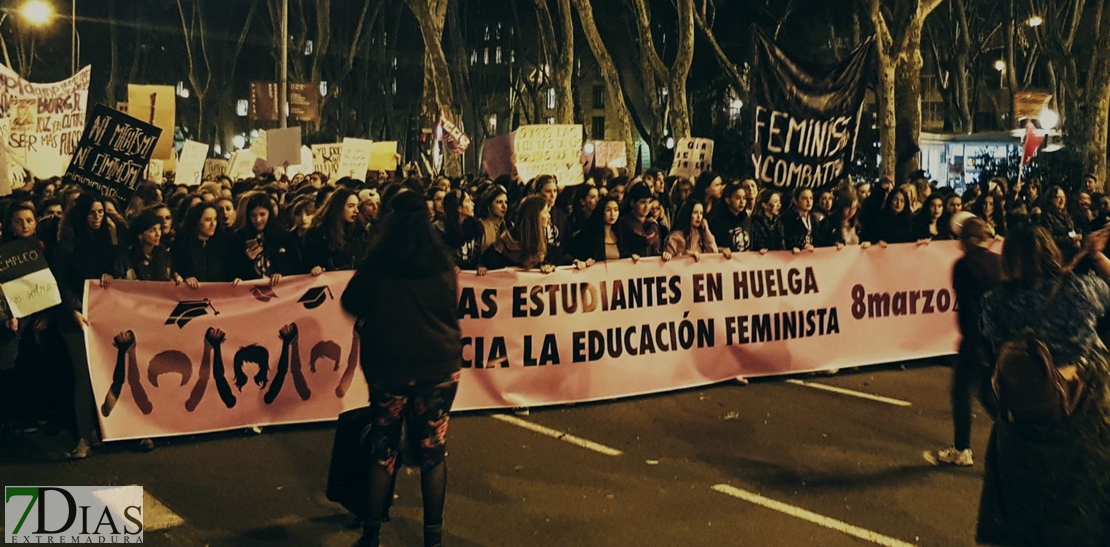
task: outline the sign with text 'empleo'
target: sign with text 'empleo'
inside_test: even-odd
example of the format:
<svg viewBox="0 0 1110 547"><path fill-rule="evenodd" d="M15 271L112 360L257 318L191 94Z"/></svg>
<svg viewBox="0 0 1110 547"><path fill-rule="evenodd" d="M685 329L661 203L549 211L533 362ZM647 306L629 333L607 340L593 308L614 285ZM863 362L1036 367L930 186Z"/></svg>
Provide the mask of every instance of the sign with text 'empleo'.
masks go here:
<svg viewBox="0 0 1110 547"><path fill-rule="evenodd" d="M4 535L4 543L51 543L138 544L144 543L143 489L140 485L124 486L6 486L4 495L6 528Z"/></svg>
<svg viewBox="0 0 1110 547"><path fill-rule="evenodd" d="M3 294L4 313L11 314L3 319L22 318L57 305L61 303L60 292L56 281L45 259L41 243L36 238L21 238L0 247L0 288Z"/></svg>

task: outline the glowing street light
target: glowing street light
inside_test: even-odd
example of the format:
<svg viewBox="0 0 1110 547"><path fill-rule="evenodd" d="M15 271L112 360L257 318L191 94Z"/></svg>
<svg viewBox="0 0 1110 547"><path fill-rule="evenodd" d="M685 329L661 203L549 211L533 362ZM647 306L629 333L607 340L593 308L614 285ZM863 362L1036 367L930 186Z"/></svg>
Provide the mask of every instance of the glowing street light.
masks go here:
<svg viewBox="0 0 1110 547"><path fill-rule="evenodd" d="M1043 24L1044 22L1043 18L1038 15L1034 15L1029 18L1026 22L1027 26L1035 28Z"/></svg>
<svg viewBox="0 0 1110 547"><path fill-rule="evenodd" d="M40 26L49 22L54 17L54 11L51 5L41 0L31 0L25 4L20 8L20 12L24 19L36 26Z"/></svg>
<svg viewBox="0 0 1110 547"><path fill-rule="evenodd" d="M1038 118L1042 129L1049 131L1057 127L1059 120L1059 115L1054 111L1048 108L1045 108L1039 113Z"/></svg>
<svg viewBox="0 0 1110 547"><path fill-rule="evenodd" d="M995 61L993 65L994 69L1000 72L1004 72L1006 68L1006 64L1004 60L1000 59Z"/></svg>

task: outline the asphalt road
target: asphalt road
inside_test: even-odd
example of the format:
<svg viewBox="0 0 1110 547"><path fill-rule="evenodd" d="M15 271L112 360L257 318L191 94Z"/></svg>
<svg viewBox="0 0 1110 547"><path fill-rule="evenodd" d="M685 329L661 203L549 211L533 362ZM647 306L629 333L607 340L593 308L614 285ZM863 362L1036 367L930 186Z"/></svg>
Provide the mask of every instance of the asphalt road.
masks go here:
<svg viewBox="0 0 1110 547"><path fill-rule="evenodd" d="M807 376L795 379L895 399L881 402L773 378L742 386L731 383L633 399L532 410L528 416L476 411L453 416L449 441L449 483L445 525L447 546L731 546L972 545L988 425L985 416L976 421L972 445L978 460L973 468L933 467L921 452L951 444L948 392L951 370L931 362L850 370L833 377ZM160 440L154 453L138 453L131 442L111 443L81 462L54 462L69 438L41 433L2 440L0 447L0 484L49 485L140 484L166 508L146 513L147 522L177 516L170 527L145 534L148 545L237 545L347 546L358 533L345 527L351 517L323 496L334 425L320 424L267 429L260 435L238 432ZM418 475L410 472L399 478L392 522L383 527L383 546L423 545ZM533 424L575 437L558 439L526 427Z"/></svg>

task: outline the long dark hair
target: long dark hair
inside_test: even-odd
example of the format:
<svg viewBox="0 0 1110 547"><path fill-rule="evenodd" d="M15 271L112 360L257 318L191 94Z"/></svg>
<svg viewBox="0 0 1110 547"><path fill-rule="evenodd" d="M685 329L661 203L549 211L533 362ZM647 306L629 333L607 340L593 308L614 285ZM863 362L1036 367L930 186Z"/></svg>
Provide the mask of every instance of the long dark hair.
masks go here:
<svg viewBox="0 0 1110 547"><path fill-rule="evenodd" d="M275 232L277 221L276 208L273 200L268 193L257 192L246 196L245 205L237 212L238 216L236 220L236 224L240 230L244 230L248 233L255 233L256 231L250 217L252 211L257 208L261 208L266 209L269 213L266 225L263 230L263 234Z"/></svg>
<svg viewBox="0 0 1110 547"><path fill-rule="evenodd" d="M596 234L599 238L603 233L605 223L604 216L605 209L608 203L616 203L618 206L618 222L620 213L620 201L611 196L604 196L599 201L583 229L588 231L592 234Z"/></svg>
<svg viewBox="0 0 1110 547"><path fill-rule="evenodd" d="M424 277L454 270L455 260L435 232L430 221L425 200L415 192L402 192L392 197L390 210L381 223L360 270L370 269L394 277Z"/></svg>
<svg viewBox="0 0 1110 547"><path fill-rule="evenodd" d="M705 207L702 203L692 200L687 200L678 211L671 229L681 231L689 245L692 230L691 223L693 210L695 206L702 205L703 209L703 221L700 230L700 234L704 243L708 229L708 224L705 219L704 214Z"/></svg>
<svg viewBox="0 0 1110 547"><path fill-rule="evenodd" d="M547 205L545 199L541 196L536 195L527 198L521 202L518 214L518 221L516 227L518 241L521 247L520 254L522 259L538 258L541 263L546 257L546 237L539 220L540 214Z"/></svg>
<svg viewBox="0 0 1110 547"><path fill-rule="evenodd" d="M105 239L110 245L115 245L117 241L114 222L106 214L99 230L95 231L89 228L87 218L95 203L105 203L100 197L87 193L81 193L67 212L59 225L59 244L71 249L78 240L97 239Z"/></svg>
<svg viewBox="0 0 1110 547"><path fill-rule="evenodd" d="M335 249L342 249L346 247L347 237L351 234L351 229L356 229L360 222L357 217L350 227L346 226L343 216L347 200L353 196L357 196L351 189L340 187L330 194L322 205L323 213L315 216L313 223L313 228L324 230L328 242Z"/></svg>
<svg viewBox="0 0 1110 547"><path fill-rule="evenodd" d="M464 233L462 225L463 220L460 215L459 210L465 200L470 194L467 190L461 189L455 189L448 192L445 196L443 202L444 217L443 224L444 228L445 240L453 244L462 240Z"/></svg>
<svg viewBox="0 0 1110 547"><path fill-rule="evenodd" d="M215 210L217 217L216 228L213 238L217 238L222 237L225 228L224 223L224 217L222 209L213 202L201 202L188 209L181 223L178 233L177 241L189 244L198 239L199 229L199 223L203 215L205 210L210 209Z"/></svg>
<svg viewBox="0 0 1110 547"><path fill-rule="evenodd" d="M1061 251L1048 231L1041 226L1022 225L1009 233L1005 240L1002 252L1002 280L1027 284L1031 284L1041 279L1059 277L1064 269Z"/></svg>
<svg viewBox="0 0 1110 547"><path fill-rule="evenodd" d="M504 195L508 200L508 193L504 186L498 184L494 184L487 189L482 196L481 201L475 215L482 219L491 218L490 209L498 197Z"/></svg>

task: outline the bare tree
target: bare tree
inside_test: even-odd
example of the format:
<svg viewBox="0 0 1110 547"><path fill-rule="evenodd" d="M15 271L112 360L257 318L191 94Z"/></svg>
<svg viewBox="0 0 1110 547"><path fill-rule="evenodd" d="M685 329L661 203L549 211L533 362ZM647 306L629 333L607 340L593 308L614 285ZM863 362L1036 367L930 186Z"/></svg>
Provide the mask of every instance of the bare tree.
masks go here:
<svg viewBox="0 0 1110 547"><path fill-rule="evenodd" d="M593 9L589 0L574 0L574 5L579 17L582 29L592 52L601 70L602 76L606 84L607 97L610 107L616 115L620 139L626 143L628 157L634 157L631 128L631 122L628 108L624 100L623 90L615 64L607 48L602 40L593 16Z"/></svg>
<svg viewBox="0 0 1110 547"><path fill-rule="evenodd" d="M645 87L652 86L657 82L664 83L668 92L668 113L675 138L691 137L690 111L687 96L687 82L692 64L694 49L694 0L675 0L674 4L677 12L678 45L673 62L669 67L665 65L656 47L651 25L651 15L645 0L630 0L634 12L640 36L642 54L653 71L652 80L644 82Z"/></svg>
<svg viewBox="0 0 1110 547"><path fill-rule="evenodd" d="M536 9L539 29L546 65L551 65L551 82L556 94L556 122L560 124L573 124L575 119L574 114L574 94L572 84L574 64L574 31L570 0L556 0L557 9L558 37L556 33L555 21L548 4L548 0L533 0Z"/></svg>
<svg viewBox="0 0 1110 547"><path fill-rule="evenodd" d="M973 68L979 66L985 47L999 36L1004 24L995 4L989 0L951 0L947 5L947 9L939 10L929 20L925 27L931 52L932 65L945 106L945 131L968 134L974 131L974 110L978 92L972 88L976 80ZM1026 81L1032 77L1032 70L1026 70Z"/></svg>
<svg viewBox="0 0 1110 547"><path fill-rule="evenodd" d="M429 131L437 123L440 112L454 112L454 95L451 76L442 45L443 34L448 4L449 0L405 0L406 4L415 16L420 28L424 44L424 83L422 108L420 116L423 127ZM445 171L453 177L461 174L461 163L457 157L448 154L445 163Z"/></svg>
<svg viewBox="0 0 1110 547"><path fill-rule="evenodd" d="M905 149L913 149L917 147L921 126L921 94L920 77L923 61L920 50L923 24L928 15L941 4L944 0L900 0L883 3L878 0L865 0L868 14L876 33L878 53L879 77L878 93L881 172L882 176L894 176L896 180L903 180L908 173L918 168L917 154L906 153L899 159L896 149L898 126L902 124L902 135L910 141L903 144Z"/></svg>

